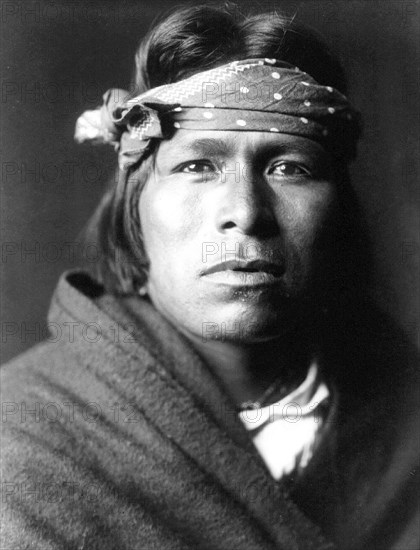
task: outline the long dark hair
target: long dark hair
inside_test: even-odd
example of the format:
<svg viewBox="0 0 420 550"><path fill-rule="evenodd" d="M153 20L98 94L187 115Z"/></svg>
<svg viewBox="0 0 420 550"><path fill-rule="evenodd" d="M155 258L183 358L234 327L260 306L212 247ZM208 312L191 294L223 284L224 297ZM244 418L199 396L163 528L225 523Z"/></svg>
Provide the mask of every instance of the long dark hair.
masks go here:
<svg viewBox="0 0 420 550"><path fill-rule="evenodd" d="M176 9L157 21L141 42L135 56L135 68L131 89L132 94L136 95L154 87L180 80L200 71L210 69L237 59L270 57L284 60L311 74L320 84L334 87L346 95L347 87L343 70L338 60L316 32L304 27L287 17L272 13L247 16L239 13L236 7L197 6ZM95 267L96 278L112 293L136 293L146 280L148 263L142 240L141 225L138 210L139 195L153 165L157 144L152 144L150 156L139 165L135 165L126 173L120 172L117 183L113 182L100 204L89 225L88 239L99 247L99 260ZM349 182L346 166L342 166L339 184L340 218L336 224L339 228L334 237L334 245L337 251L335 277L339 279L332 285L343 294L350 293L347 282L352 279L351 271L357 265L367 266L366 254L362 254L366 241L360 220L357 202ZM357 288L361 287L361 273L359 269Z"/></svg>

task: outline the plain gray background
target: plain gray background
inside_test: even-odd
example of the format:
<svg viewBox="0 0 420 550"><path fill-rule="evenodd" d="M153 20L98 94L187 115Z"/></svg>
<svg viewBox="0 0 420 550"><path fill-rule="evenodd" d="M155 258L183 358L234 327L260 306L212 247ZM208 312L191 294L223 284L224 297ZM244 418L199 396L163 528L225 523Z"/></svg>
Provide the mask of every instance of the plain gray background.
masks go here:
<svg viewBox="0 0 420 550"><path fill-rule="evenodd" d="M100 105L102 94L110 87L128 88L136 46L155 16L171 4L157 0L143 0L115 2L49 1L0 1L2 33L1 162L2 285L1 292L2 363L43 338L50 297L62 271L78 264L78 256L94 258L95 251L81 246L81 233L115 168L116 157L111 149L76 145L73 141L74 124L81 111ZM414 1L363 0L287 1L279 2L240 2L241 11L283 11L320 31L337 51L347 72L352 101L363 113L365 130L359 149L359 157L352 167L353 182L364 208L373 242L375 278L371 291L378 304L400 324L412 342L418 344L419 314L419 118L419 3Z"/></svg>

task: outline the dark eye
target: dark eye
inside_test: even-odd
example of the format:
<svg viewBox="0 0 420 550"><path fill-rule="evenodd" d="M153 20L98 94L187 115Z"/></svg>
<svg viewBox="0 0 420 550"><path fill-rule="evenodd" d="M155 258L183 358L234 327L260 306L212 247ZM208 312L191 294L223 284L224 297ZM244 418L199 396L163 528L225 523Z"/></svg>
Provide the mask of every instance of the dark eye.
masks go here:
<svg viewBox="0 0 420 550"><path fill-rule="evenodd" d="M269 170L268 175L276 177L286 177L307 176L311 176L310 170L303 166L297 163L289 161L282 161L277 163Z"/></svg>
<svg viewBox="0 0 420 550"><path fill-rule="evenodd" d="M210 161L202 160L197 160L182 164L179 168L179 171L186 173L197 174L208 174L216 171L215 166Z"/></svg>

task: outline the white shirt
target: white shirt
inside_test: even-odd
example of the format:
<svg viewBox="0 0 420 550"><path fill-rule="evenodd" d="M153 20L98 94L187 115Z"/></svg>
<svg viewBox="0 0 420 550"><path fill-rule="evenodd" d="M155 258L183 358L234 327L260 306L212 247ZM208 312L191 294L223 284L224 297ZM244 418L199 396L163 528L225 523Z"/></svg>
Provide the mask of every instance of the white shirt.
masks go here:
<svg viewBox="0 0 420 550"><path fill-rule="evenodd" d="M314 448L321 434L323 422L323 416L319 407L321 403L326 404L330 394L328 388L319 375L318 365L315 361L309 369L307 376L300 386L276 403L260 408L241 411L239 416L246 429L250 431L256 430L253 436L253 442L274 478L278 479L296 469L302 470L309 462L313 454Z"/></svg>

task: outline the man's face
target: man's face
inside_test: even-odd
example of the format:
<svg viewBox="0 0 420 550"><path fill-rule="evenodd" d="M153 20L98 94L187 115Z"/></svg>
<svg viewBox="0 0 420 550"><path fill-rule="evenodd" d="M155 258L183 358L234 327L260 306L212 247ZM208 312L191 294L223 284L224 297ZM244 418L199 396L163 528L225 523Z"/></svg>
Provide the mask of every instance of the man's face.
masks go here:
<svg viewBox="0 0 420 550"><path fill-rule="evenodd" d="M329 217L336 207L336 194L330 156L319 144L309 139L285 134L247 131L204 131L178 130L171 139L162 141L157 152L155 167L142 192L139 207L145 248L150 262L148 293L156 308L182 332L207 339L214 338L250 343L277 337L308 318L318 293L319 273L327 264L326 238L330 232Z"/></svg>

